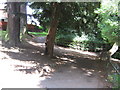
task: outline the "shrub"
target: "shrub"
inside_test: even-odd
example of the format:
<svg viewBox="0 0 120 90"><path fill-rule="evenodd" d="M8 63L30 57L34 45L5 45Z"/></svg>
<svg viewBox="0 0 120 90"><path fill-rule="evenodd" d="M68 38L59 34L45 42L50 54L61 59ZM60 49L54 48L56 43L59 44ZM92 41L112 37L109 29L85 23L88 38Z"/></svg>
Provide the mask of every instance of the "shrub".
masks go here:
<svg viewBox="0 0 120 90"><path fill-rule="evenodd" d="M75 31L70 29L66 29L64 30L60 30L57 32L56 39L55 41L57 45L64 46L65 47L69 47L80 50L95 51L95 52L100 51L104 49L105 50L106 48L106 51L110 49L110 48L109 44L102 39L98 39L93 35L85 35L85 32L84 34L83 32L81 37L77 35Z"/></svg>
<svg viewBox="0 0 120 90"><path fill-rule="evenodd" d="M85 35L83 32L81 37L77 36L73 39L73 41L69 46L75 49L83 50L92 51L99 51L103 49L107 44L101 39L97 39L94 35Z"/></svg>
<svg viewBox="0 0 120 90"><path fill-rule="evenodd" d="M69 47L69 44L73 42L74 35L64 35L60 34L62 35L57 36L55 41L57 45L68 47Z"/></svg>
<svg viewBox="0 0 120 90"><path fill-rule="evenodd" d="M94 51L99 51L103 49L103 42L99 41L95 40L97 41L92 40L94 41L90 40L82 40L78 42L72 42L70 46L70 47L81 50Z"/></svg>
<svg viewBox="0 0 120 90"><path fill-rule="evenodd" d="M76 35L74 30L68 28L64 28L66 29L58 30L57 33L55 41L56 44L61 46L68 47L69 47L69 44L73 42L73 40Z"/></svg>

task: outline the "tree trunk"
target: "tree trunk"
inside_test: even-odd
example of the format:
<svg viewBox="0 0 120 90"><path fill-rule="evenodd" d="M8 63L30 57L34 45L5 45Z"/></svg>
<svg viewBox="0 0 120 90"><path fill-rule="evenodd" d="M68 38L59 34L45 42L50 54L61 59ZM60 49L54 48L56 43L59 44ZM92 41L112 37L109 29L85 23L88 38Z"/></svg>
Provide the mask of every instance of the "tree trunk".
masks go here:
<svg viewBox="0 0 120 90"><path fill-rule="evenodd" d="M9 44L12 46L17 46L20 42L20 18L18 14L20 11L20 4L19 3L21 2L9 2L8 5L8 10L9 8L8 13L8 30Z"/></svg>
<svg viewBox="0 0 120 90"><path fill-rule="evenodd" d="M115 42L112 47L109 51L111 57L113 54L115 54L115 53L118 49L118 44Z"/></svg>
<svg viewBox="0 0 120 90"><path fill-rule="evenodd" d="M46 43L45 54L51 57L53 56L54 45L55 37L56 32L58 24L59 10L59 4L57 3L53 3L54 11L53 9L52 19L49 31L46 39Z"/></svg>
<svg viewBox="0 0 120 90"><path fill-rule="evenodd" d="M106 52L101 52L100 55L100 59L103 60L110 60L111 57L114 53L115 55L115 53L118 49L118 43L115 42L110 50Z"/></svg>
<svg viewBox="0 0 120 90"><path fill-rule="evenodd" d="M27 3L23 2L20 7L20 11L21 15L20 20L20 27L21 37L22 35L21 39L24 40L26 31L27 31L27 12L26 7Z"/></svg>

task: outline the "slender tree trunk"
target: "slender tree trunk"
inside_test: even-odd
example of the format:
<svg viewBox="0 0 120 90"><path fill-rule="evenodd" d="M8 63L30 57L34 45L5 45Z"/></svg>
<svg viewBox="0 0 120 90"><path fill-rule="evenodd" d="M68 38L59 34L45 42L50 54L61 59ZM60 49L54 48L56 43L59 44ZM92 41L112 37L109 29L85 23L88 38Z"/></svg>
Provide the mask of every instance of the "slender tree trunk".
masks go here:
<svg viewBox="0 0 120 90"><path fill-rule="evenodd" d="M53 9L52 19L49 31L46 39L46 43L45 54L51 57L53 56L54 45L55 37L56 32L58 24L59 10L59 4L57 3L53 3L54 11Z"/></svg>
<svg viewBox="0 0 120 90"><path fill-rule="evenodd" d="M116 53L118 49L118 43L115 42L112 47L109 51L105 52L104 51L100 53L100 59L103 60L110 60L111 57L114 53L115 55L115 51Z"/></svg>
<svg viewBox="0 0 120 90"><path fill-rule="evenodd" d="M109 51L111 57L113 54L115 54L116 51L117 53L118 48L118 44L115 42L112 47Z"/></svg>
<svg viewBox="0 0 120 90"><path fill-rule="evenodd" d="M8 13L8 30L9 44L12 46L17 46L20 42L20 16L18 14L20 11L20 4L19 3L21 2L9 2L8 5L8 10L9 8Z"/></svg>

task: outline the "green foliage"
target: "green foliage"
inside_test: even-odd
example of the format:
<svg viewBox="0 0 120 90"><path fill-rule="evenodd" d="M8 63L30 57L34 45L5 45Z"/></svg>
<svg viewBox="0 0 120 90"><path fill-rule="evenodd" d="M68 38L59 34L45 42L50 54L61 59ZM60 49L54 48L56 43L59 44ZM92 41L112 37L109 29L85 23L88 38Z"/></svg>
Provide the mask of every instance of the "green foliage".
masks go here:
<svg viewBox="0 0 120 90"><path fill-rule="evenodd" d="M118 59L120 59L120 50L117 50L119 51L115 53L112 57Z"/></svg>
<svg viewBox="0 0 120 90"><path fill-rule="evenodd" d="M91 37L87 35L84 35L84 34L80 37L78 36L73 39L74 43L73 41L70 46L76 49L82 50L93 51L99 51L103 49L103 47L102 47L104 42L101 40L96 39L98 38Z"/></svg>
<svg viewBox="0 0 120 90"><path fill-rule="evenodd" d="M119 38L120 34L120 30L118 26L119 26L118 23L119 25L118 20L118 6L116 2L114 2L114 0L109 1L111 0L106 0L106 3L102 3L101 6L102 7L98 9L94 12L97 13L101 16L102 19L101 22L98 23L98 27L100 28L102 37L103 37L103 39L111 43L118 42L120 41L120 36Z"/></svg>
<svg viewBox="0 0 120 90"><path fill-rule="evenodd" d="M97 38L100 40L98 41L102 40L100 33L100 31L97 26L98 20L99 22L99 17L98 15L94 13L94 9L98 8L100 4L101 3L91 3L89 2L85 3L79 2L81 3L61 3L61 15L59 21L58 29L56 38L56 42L58 45L67 46L79 49L88 50L93 50L93 48L91 47L93 47L91 43L95 42L93 41L91 41L93 38L90 40L90 36L91 37L93 36L95 40ZM82 39L84 38L78 38L81 37L82 34L83 36L83 32L89 36L87 37L89 40L84 39L86 40L83 41ZM70 29L65 29L65 28L69 28Z"/></svg>
<svg viewBox="0 0 120 90"><path fill-rule="evenodd" d="M96 34L96 37L99 33L97 25L99 19L98 15L94 13L94 9L98 8L100 5L100 3L96 2L61 2L60 5L59 12L60 10L60 14L59 21L58 30L61 29L69 28L74 29L76 30L79 36L81 36L81 32L85 32L87 34L92 33ZM52 11L54 7L52 6L52 2L43 2L37 3L39 2L35 2L30 5L30 7L35 11L33 15L34 15L35 18L37 18L41 25L42 26L46 29L49 28L52 14Z"/></svg>
<svg viewBox="0 0 120 90"><path fill-rule="evenodd" d="M50 20L51 20L52 12L53 8L52 10L52 3L48 2L33 2L35 3L31 3L30 6L34 11L33 15L34 17L34 18L38 19L38 20L40 23L44 30L45 32L46 30L49 26Z"/></svg>
<svg viewBox="0 0 120 90"><path fill-rule="evenodd" d="M66 46L75 48L85 50L96 51L101 50L102 46L104 46L104 42L101 35L101 31L97 26L101 19L99 15L95 13L94 12L95 9L100 7L100 3L96 2L67 2L65 3L61 2L60 5L60 12L59 23L58 27L57 32L55 43L58 45ZM51 16L52 13L51 13L53 9L52 4L51 2L47 2L39 3L34 2L29 6L35 10L34 15L34 17L38 19L43 27L46 28L48 28L50 24ZM80 37L84 34L87 35L86 40L84 37L84 40ZM114 36L114 33L113 34Z"/></svg>
<svg viewBox="0 0 120 90"><path fill-rule="evenodd" d="M59 45L67 47L69 47L80 50L94 51L98 51L102 50L104 45L105 45L105 42L102 40L98 39L95 37L93 36L95 35L88 36L90 35L85 35L85 32L84 34L83 32L81 37L77 35L78 34L74 31L76 30L72 30L68 29L70 30L59 30L59 33L57 33L56 38L56 44Z"/></svg>
<svg viewBox="0 0 120 90"><path fill-rule="evenodd" d="M113 88L112 86L113 90L118 90L120 87L120 75L116 73L112 73L114 74L108 75L108 80L113 84Z"/></svg>
<svg viewBox="0 0 120 90"><path fill-rule="evenodd" d="M41 26L37 27L40 29L43 29L43 27Z"/></svg>
<svg viewBox="0 0 120 90"><path fill-rule="evenodd" d="M77 35L75 35L75 30L71 30L71 29L66 28L62 30L58 30L57 33L55 41L56 44L62 46L68 47L71 42L73 42L73 38Z"/></svg>

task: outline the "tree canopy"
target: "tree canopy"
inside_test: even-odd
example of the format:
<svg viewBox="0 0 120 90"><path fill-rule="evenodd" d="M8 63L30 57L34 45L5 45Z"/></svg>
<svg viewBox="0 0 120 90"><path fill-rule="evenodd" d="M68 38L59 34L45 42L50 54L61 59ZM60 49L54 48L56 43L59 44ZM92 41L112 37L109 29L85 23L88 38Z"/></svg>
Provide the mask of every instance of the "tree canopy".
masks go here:
<svg viewBox="0 0 120 90"><path fill-rule="evenodd" d="M73 40L76 36L81 37L84 31L85 35L87 35L95 39L97 38L102 39L100 33L100 32L97 26L99 19L99 18L98 14L95 14L94 11L95 9L100 7L100 2L64 2L58 2L59 4L59 18L58 16L59 23L57 27L57 32L56 39L55 39L57 44L60 45L66 45L68 46ZM35 10L34 11L33 15L40 23L40 24L45 30L50 28L50 24L53 10L54 10L54 7L52 6L53 2L33 2L35 3L31 3L30 7Z"/></svg>
<svg viewBox="0 0 120 90"><path fill-rule="evenodd" d="M101 42L104 43L104 41L111 44L115 43L115 45L119 45L120 37L119 32L120 34L119 24L118 17L119 19L118 12L118 0L107 0L104 4L103 0L102 2L33 2L28 5L34 10L33 16L40 22L40 24L44 29L44 31L48 31L47 39L46 42L52 42L51 45L54 46L54 42L58 45L70 46L74 47L78 46L80 50L83 46L86 50L96 51L96 48L101 48L102 46ZM49 45L46 43L47 46L51 46ZM118 49L117 47L116 51Z"/></svg>
<svg viewBox="0 0 120 90"><path fill-rule="evenodd" d="M100 3L98 2L65 2L67 3L61 2L60 5L60 14L59 21L58 30L61 29L59 30L67 28L75 29L78 34L81 35L81 31L82 33L83 31L87 33L88 35L90 31L91 32L95 34L96 34L96 31L92 29L96 29L97 27L96 25L99 18L97 14L94 13L94 9L98 8L100 5ZM52 5L51 7L52 2L35 2L31 4L30 7L35 10L34 14L33 14L35 18L37 18L40 23L40 25L41 25L45 28L49 27L50 23L49 25L51 19L52 9L53 11Z"/></svg>
<svg viewBox="0 0 120 90"><path fill-rule="evenodd" d="M102 19L100 23L98 25L99 29L100 28L102 36L105 40L110 42L111 43L116 43L114 42L120 43L120 30L118 26L119 25L118 18L119 18L118 15L118 0L116 1L117 0L113 0L109 1L111 0L107 0L101 4L101 8L100 8L96 11L94 11L100 15Z"/></svg>

